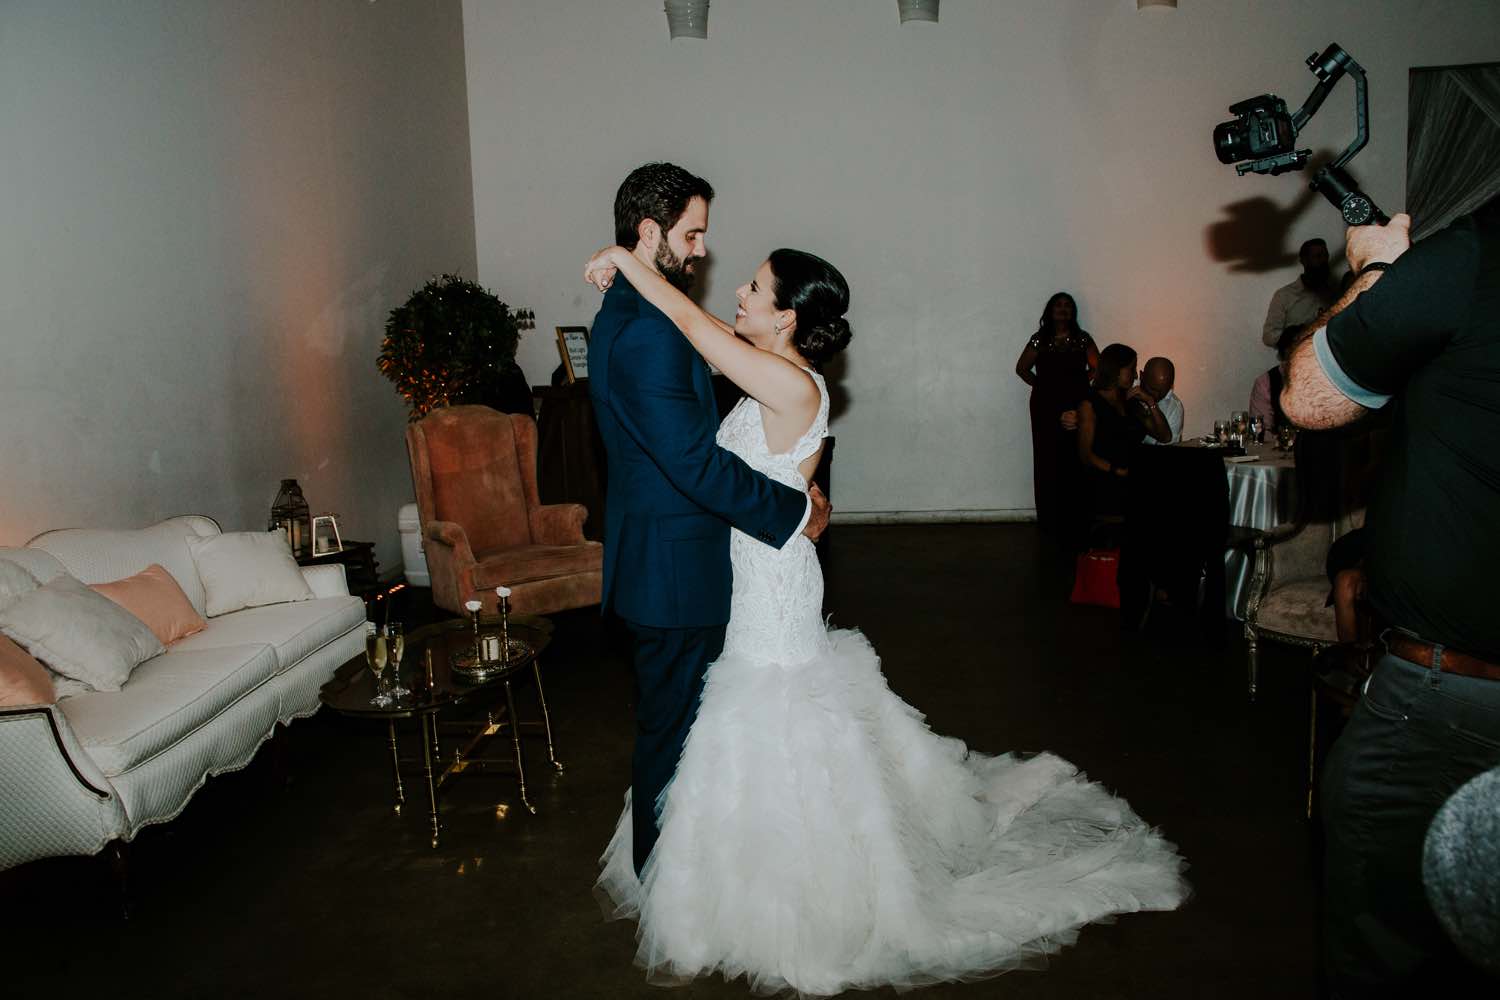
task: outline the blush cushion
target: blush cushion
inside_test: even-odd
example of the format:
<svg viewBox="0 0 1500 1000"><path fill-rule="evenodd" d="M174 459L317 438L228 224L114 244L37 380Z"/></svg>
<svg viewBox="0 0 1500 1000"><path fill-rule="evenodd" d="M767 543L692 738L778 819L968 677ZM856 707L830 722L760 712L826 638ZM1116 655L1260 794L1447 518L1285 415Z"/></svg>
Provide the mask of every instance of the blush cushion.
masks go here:
<svg viewBox="0 0 1500 1000"><path fill-rule="evenodd" d="M117 581L90 585L92 589L106 597L145 623L165 647L207 628L207 622L200 616L175 578L161 564L152 564L137 574Z"/></svg>
<svg viewBox="0 0 1500 1000"><path fill-rule="evenodd" d="M57 695L52 679L47 670L33 657L8 637L0 634L0 707L47 704L55 703Z"/></svg>
<svg viewBox="0 0 1500 1000"><path fill-rule="evenodd" d="M54 672L97 691L119 691L137 665L163 652L164 646L144 623L127 611L71 576L62 575L0 608L0 630Z"/></svg>

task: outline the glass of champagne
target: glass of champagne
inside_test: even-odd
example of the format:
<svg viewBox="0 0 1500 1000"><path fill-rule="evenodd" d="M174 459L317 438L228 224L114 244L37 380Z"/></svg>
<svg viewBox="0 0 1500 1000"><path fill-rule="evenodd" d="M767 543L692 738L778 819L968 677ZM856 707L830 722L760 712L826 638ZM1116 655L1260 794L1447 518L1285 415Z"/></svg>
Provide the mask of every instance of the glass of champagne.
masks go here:
<svg viewBox="0 0 1500 1000"><path fill-rule="evenodd" d="M391 685L389 692L393 697L398 699L412 693L402 684L400 670L404 649L404 630L401 622L391 622L386 625L387 650L391 673Z"/></svg>
<svg viewBox="0 0 1500 1000"><path fill-rule="evenodd" d="M1249 420L1249 415L1247 411L1233 411L1231 418L1231 431L1243 440L1247 432Z"/></svg>
<svg viewBox="0 0 1500 1000"><path fill-rule="evenodd" d="M1216 420L1214 423L1214 437L1217 442L1222 445L1228 443L1229 435L1229 427L1227 422L1222 420Z"/></svg>
<svg viewBox="0 0 1500 1000"><path fill-rule="evenodd" d="M390 695L385 692L383 684L383 675L388 662L388 651L387 640L374 623L366 623L366 654L367 664L375 680L375 695L371 700L370 705L380 708L387 708L393 703Z"/></svg>

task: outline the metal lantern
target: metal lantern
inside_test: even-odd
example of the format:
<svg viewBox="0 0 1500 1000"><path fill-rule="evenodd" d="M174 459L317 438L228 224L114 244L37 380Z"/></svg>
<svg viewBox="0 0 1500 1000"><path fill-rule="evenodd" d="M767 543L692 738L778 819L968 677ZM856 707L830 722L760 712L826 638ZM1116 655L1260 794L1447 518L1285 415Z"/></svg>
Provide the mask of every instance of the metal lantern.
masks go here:
<svg viewBox="0 0 1500 1000"><path fill-rule="evenodd" d="M706 38L709 0L665 0L664 7L668 22L670 38Z"/></svg>
<svg viewBox="0 0 1500 1000"><path fill-rule="evenodd" d="M310 509L296 480L284 479L273 503L268 521L268 531L282 531L294 556L300 558L311 554L313 535L311 525Z"/></svg>
<svg viewBox="0 0 1500 1000"><path fill-rule="evenodd" d="M924 22L935 23L939 21L939 10L940 0L898 0L898 9L901 24L912 22Z"/></svg>

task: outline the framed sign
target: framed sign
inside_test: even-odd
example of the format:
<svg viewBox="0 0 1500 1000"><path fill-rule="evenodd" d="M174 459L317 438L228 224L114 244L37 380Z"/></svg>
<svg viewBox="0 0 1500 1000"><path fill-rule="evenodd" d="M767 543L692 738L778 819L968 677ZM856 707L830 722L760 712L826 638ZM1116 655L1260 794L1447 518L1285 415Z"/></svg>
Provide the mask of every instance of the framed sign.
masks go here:
<svg viewBox="0 0 1500 1000"><path fill-rule="evenodd" d="M326 514L312 517L313 555L323 555L342 551L343 547L338 525L337 515L331 514Z"/></svg>
<svg viewBox="0 0 1500 1000"><path fill-rule="evenodd" d="M556 332L560 357L570 383L588 378L588 357L589 335L586 327L557 327Z"/></svg>

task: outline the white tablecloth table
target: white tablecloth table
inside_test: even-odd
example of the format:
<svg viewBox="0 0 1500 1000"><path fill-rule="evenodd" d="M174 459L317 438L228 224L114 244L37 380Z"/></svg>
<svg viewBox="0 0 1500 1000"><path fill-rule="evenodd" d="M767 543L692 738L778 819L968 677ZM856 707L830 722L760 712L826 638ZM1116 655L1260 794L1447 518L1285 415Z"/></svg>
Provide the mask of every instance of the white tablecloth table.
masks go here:
<svg viewBox="0 0 1500 1000"><path fill-rule="evenodd" d="M1252 445L1250 453L1240 459L1225 459L1229 493L1230 526L1266 531L1290 522L1296 517L1295 466L1292 454L1280 452L1272 445ZM1231 617L1241 621L1245 617L1254 559L1252 551L1245 546L1226 549L1225 560L1226 584L1226 612Z"/></svg>

